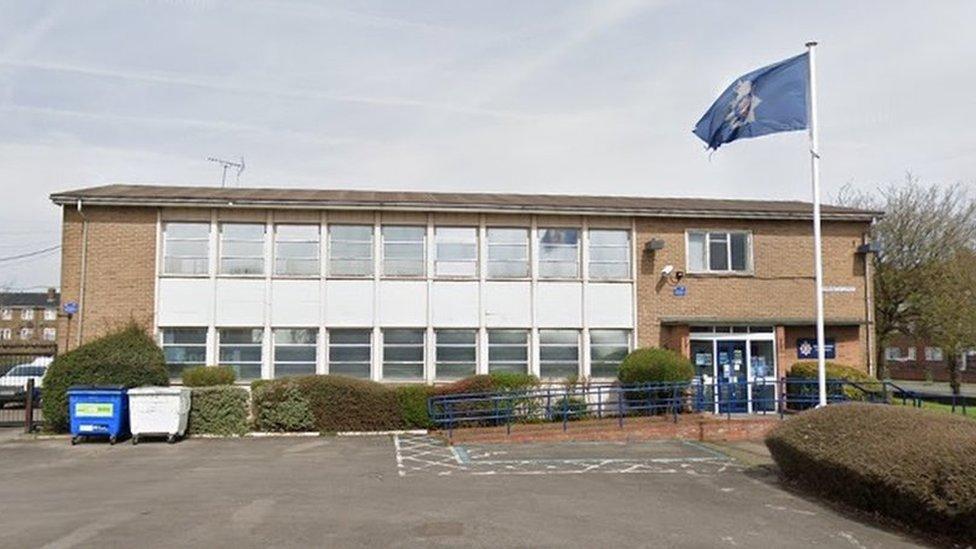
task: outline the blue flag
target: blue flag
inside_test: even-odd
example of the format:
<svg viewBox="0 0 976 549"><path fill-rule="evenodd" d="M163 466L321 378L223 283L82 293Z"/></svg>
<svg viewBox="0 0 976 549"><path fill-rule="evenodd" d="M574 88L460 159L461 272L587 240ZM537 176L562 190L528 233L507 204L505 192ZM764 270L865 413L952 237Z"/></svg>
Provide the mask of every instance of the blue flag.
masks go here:
<svg viewBox="0 0 976 549"><path fill-rule="evenodd" d="M801 130L808 128L807 95L809 79L809 56L805 53L762 68L742 76L722 93L697 124L693 132L713 149L737 139L755 137L778 132Z"/></svg>

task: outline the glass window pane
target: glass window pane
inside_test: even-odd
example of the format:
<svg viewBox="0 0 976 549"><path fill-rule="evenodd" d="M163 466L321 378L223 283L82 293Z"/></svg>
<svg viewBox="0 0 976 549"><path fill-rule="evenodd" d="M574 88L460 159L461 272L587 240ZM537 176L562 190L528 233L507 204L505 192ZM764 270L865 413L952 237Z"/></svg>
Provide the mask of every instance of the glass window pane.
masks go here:
<svg viewBox="0 0 976 549"><path fill-rule="evenodd" d="M372 274L373 270L373 264L372 260L334 260L330 262L329 271L331 275L338 276L367 276Z"/></svg>
<svg viewBox="0 0 976 549"><path fill-rule="evenodd" d="M171 222L166 224L164 231L166 238L189 239L209 239L210 227L209 223L187 223Z"/></svg>
<svg viewBox="0 0 976 549"><path fill-rule="evenodd" d="M699 232L690 232L688 235L688 269L693 272L702 272L707 270L707 265L706 238L705 233Z"/></svg>
<svg viewBox="0 0 976 549"><path fill-rule="evenodd" d="M716 239L716 235L721 234L724 236L724 233L709 233L709 269L713 271L728 271L728 244L725 238Z"/></svg>
<svg viewBox="0 0 976 549"><path fill-rule="evenodd" d="M489 344L526 344L528 339L528 331L524 330L489 330L488 335Z"/></svg>
<svg viewBox="0 0 976 549"><path fill-rule="evenodd" d="M329 264L329 274L335 276L367 276L373 274L373 227L365 225L330 225L328 250Z"/></svg>
<svg viewBox="0 0 976 549"><path fill-rule="evenodd" d="M629 247L629 231L625 230L615 230L593 229L589 235L591 245L596 246L606 246Z"/></svg>
<svg viewBox="0 0 976 549"><path fill-rule="evenodd" d="M735 271L744 271L748 270L748 235L744 233L734 233L730 235L731 247L731 268Z"/></svg>
<svg viewBox="0 0 976 549"><path fill-rule="evenodd" d="M597 378L605 378L616 377L620 363L629 353L630 332L626 330L590 330L590 344L591 376Z"/></svg>
<svg viewBox="0 0 976 549"><path fill-rule="evenodd" d="M206 344L207 328L167 328L163 330L163 341L164 345L171 344Z"/></svg>
<svg viewBox="0 0 976 549"><path fill-rule="evenodd" d="M526 346L489 345L489 361L526 361L528 356L528 350Z"/></svg>
<svg viewBox="0 0 976 549"><path fill-rule="evenodd" d="M371 341L371 334L369 330L359 329L334 329L329 331L329 338L330 344L362 344L369 345Z"/></svg>
<svg viewBox="0 0 976 549"><path fill-rule="evenodd" d="M276 245L276 258L318 258L318 242L278 242Z"/></svg>
<svg viewBox="0 0 976 549"><path fill-rule="evenodd" d="M228 329L219 329L220 342L223 344L235 343L240 344L246 344L250 343L259 344L263 341L263 330L259 328L254 329L248 328L238 328Z"/></svg>
<svg viewBox="0 0 976 549"><path fill-rule="evenodd" d="M437 344L464 344L475 345L477 338L477 330L437 330L436 335Z"/></svg>
<svg viewBox="0 0 976 549"><path fill-rule="evenodd" d="M521 228L488 228L487 233L488 247L487 251L488 259L487 276L494 278L523 278L529 276L529 248L528 244L529 230Z"/></svg>
<svg viewBox="0 0 976 549"><path fill-rule="evenodd" d="M168 240L165 246L167 257L207 257L208 253L209 244L207 240Z"/></svg>
<svg viewBox="0 0 976 549"><path fill-rule="evenodd" d="M314 225L282 224L276 226L276 239L279 241L310 241L317 242L319 239L319 225Z"/></svg>
<svg viewBox="0 0 976 549"><path fill-rule="evenodd" d="M384 242L413 242L424 241L426 234L426 228L421 226L383 226L381 229Z"/></svg>
<svg viewBox="0 0 976 549"><path fill-rule="evenodd" d="M372 241L373 233L373 227L368 225L331 225L329 228L330 239L341 241Z"/></svg>
<svg viewBox="0 0 976 549"><path fill-rule="evenodd" d="M264 246L263 242L242 241L225 241L222 247L222 258L263 258L264 250Z"/></svg>
<svg viewBox="0 0 976 549"><path fill-rule="evenodd" d="M369 346L340 346L330 345L329 354L329 358L330 362L370 362L371 353Z"/></svg>
<svg viewBox="0 0 976 549"><path fill-rule="evenodd" d="M225 240L253 240L264 241L265 225L261 224L227 223L221 225L221 237Z"/></svg>

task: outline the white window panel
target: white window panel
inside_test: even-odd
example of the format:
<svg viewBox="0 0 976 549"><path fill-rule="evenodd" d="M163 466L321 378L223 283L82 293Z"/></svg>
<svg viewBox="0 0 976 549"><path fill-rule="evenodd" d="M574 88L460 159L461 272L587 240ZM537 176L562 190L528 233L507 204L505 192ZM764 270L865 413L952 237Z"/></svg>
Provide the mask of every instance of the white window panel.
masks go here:
<svg viewBox="0 0 976 549"><path fill-rule="evenodd" d="M424 376L425 350L425 329L384 329L382 333L383 337L383 357L382 378L389 380L421 380Z"/></svg>
<svg viewBox="0 0 976 549"><path fill-rule="evenodd" d="M260 378L263 360L263 328L223 328L218 330L219 340L219 354L218 361L220 365L231 366L235 371L239 380L251 380Z"/></svg>
<svg viewBox="0 0 976 549"><path fill-rule="evenodd" d="M687 271L694 273L739 273L752 271L752 260L751 237L750 233L742 231L688 231L687 236Z"/></svg>
<svg viewBox="0 0 976 549"><path fill-rule="evenodd" d="M29 308L26 308L21 310L21 319L24 320L33 320L34 318L34 310Z"/></svg>
<svg viewBox="0 0 976 549"><path fill-rule="evenodd" d="M183 370L189 367L206 365L207 328L181 328L163 328L161 332L162 348L164 353L166 365L171 379L179 378L182 374Z"/></svg>
<svg viewBox="0 0 976 549"><path fill-rule="evenodd" d="M329 225L328 266L329 276L373 276L373 227L368 225Z"/></svg>
<svg viewBox="0 0 976 549"><path fill-rule="evenodd" d="M487 277L492 278L529 278L529 230L522 228L496 228L487 228L487 248L488 262Z"/></svg>
<svg viewBox="0 0 976 549"><path fill-rule="evenodd" d="M34 330L30 328L22 328L20 331L20 340L29 340L33 339L34 335Z"/></svg>
<svg viewBox="0 0 976 549"><path fill-rule="evenodd" d="M478 275L478 242L477 227L435 227L435 276L447 276L474 277Z"/></svg>
<svg viewBox="0 0 976 549"><path fill-rule="evenodd" d="M304 225L280 224L275 226L275 274L293 276L318 276L320 268L319 253L319 225Z"/></svg>
<svg viewBox="0 0 976 549"><path fill-rule="evenodd" d="M0 319L5 320L12 320L13 314L13 312L11 308L2 308L4 309L0 309Z"/></svg>
<svg viewBox="0 0 976 549"><path fill-rule="evenodd" d="M56 341L56 328L43 328L43 339L46 341Z"/></svg>
<svg viewBox="0 0 976 549"><path fill-rule="evenodd" d="M223 223L220 229L220 273L232 275L260 275L264 273L265 253L265 232L266 228L264 224Z"/></svg>
<svg viewBox="0 0 976 549"><path fill-rule="evenodd" d="M12 339L12 330L9 328L5 328L1 330L0 331L0 340L8 340Z"/></svg>
<svg viewBox="0 0 976 549"><path fill-rule="evenodd" d="M491 329L488 333L488 360L489 372L505 372L528 373L529 353L529 330L513 330Z"/></svg>
<svg viewBox="0 0 976 549"><path fill-rule="evenodd" d="M929 362L942 362L944 358L943 350L938 347L925 347L924 352L925 360Z"/></svg>
<svg viewBox="0 0 976 549"><path fill-rule="evenodd" d="M192 223L170 222L163 226L163 274L174 274L201 275L209 273L210 223Z"/></svg>
<svg viewBox="0 0 976 549"><path fill-rule="evenodd" d="M539 369L541 378L564 379L574 376L580 376L579 330L539 330Z"/></svg>
<svg viewBox="0 0 976 549"><path fill-rule="evenodd" d="M329 373L333 374L366 379L370 378L372 354L371 339L371 329L329 329Z"/></svg>
<svg viewBox="0 0 976 549"><path fill-rule="evenodd" d="M624 230L590 229L589 234L589 261L588 270L590 279L610 280L631 278L631 256L630 231Z"/></svg>
<svg viewBox="0 0 976 549"><path fill-rule="evenodd" d="M424 276L426 271L425 258L426 226L383 226L381 230L383 257L383 276Z"/></svg>
<svg viewBox="0 0 976 549"><path fill-rule="evenodd" d="M579 270L580 264L580 230L575 228L541 228L538 230L539 272L539 278L576 278L580 276Z"/></svg>
<svg viewBox="0 0 976 549"><path fill-rule="evenodd" d="M435 361L435 378L440 379L459 379L476 374L478 330L474 329L437 329L435 333L435 350L436 354Z"/></svg>
<svg viewBox="0 0 976 549"><path fill-rule="evenodd" d="M616 378L621 361L630 353L630 330L614 330L592 329L590 333L590 376L596 378Z"/></svg>
<svg viewBox="0 0 976 549"><path fill-rule="evenodd" d="M273 336L274 351L273 360L273 372L272 377L277 378L304 375L312 375L316 373L317 353L317 329L301 328L291 328L287 329L273 329Z"/></svg>
<svg viewBox="0 0 976 549"><path fill-rule="evenodd" d="M57 319L57 309L53 308L46 308L44 311L44 320L49 321L53 321Z"/></svg>

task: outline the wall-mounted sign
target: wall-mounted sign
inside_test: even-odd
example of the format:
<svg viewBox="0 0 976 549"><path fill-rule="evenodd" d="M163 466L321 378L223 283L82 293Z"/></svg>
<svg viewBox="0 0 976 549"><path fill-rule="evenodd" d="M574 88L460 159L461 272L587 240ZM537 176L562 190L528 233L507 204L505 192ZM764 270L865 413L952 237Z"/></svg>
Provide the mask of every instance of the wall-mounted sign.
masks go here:
<svg viewBox="0 0 976 549"><path fill-rule="evenodd" d="M686 286L682 285L677 285L673 290L673 295L676 297L683 297L687 295L687 290Z"/></svg>
<svg viewBox="0 0 976 549"><path fill-rule="evenodd" d="M818 355L817 342L816 338L799 338L797 341L797 357L801 359L817 359ZM825 359L832 359L836 358L836 346L834 338L825 338Z"/></svg>
<svg viewBox="0 0 976 549"><path fill-rule="evenodd" d="M63 312L68 315L75 315L78 311L78 303L75 301L68 301L63 304Z"/></svg>
<svg viewBox="0 0 976 549"><path fill-rule="evenodd" d="M824 286L823 289L824 293L854 293L857 289L853 286Z"/></svg>

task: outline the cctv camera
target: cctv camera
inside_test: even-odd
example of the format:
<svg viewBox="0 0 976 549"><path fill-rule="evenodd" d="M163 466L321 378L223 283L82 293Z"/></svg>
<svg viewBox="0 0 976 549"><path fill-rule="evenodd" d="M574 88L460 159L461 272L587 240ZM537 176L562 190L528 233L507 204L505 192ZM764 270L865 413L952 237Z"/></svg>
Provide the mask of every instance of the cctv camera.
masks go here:
<svg viewBox="0 0 976 549"><path fill-rule="evenodd" d="M674 266L669 264L663 268L661 273L662 277L666 277L670 275L674 270Z"/></svg>

